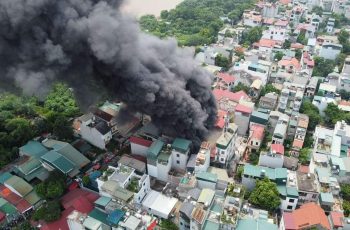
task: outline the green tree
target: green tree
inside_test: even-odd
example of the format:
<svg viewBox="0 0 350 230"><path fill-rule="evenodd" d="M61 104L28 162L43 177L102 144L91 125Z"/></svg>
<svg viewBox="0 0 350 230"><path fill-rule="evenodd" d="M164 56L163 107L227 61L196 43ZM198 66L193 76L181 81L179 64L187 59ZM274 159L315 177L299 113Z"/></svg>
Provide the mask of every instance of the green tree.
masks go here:
<svg viewBox="0 0 350 230"><path fill-rule="evenodd" d="M46 185L45 183L39 183L39 184L35 186L35 190L38 195L42 198L46 198L46 188L47 190Z"/></svg>
<svg viewBox="0 0 350 230"><path fill-rule="evenodd" d="M28 120L24 118L17 117L19 118L14 118L6 121L5 128L8 131L9 135L13 141L12 145L17 146L21 146L23 145L34 136L33 128L29 120Z"/></svg>
<svg viewBox="0 0 350 230"><path fill-rule="evenodd" d="M237 92L242 90L247 93L249 92L249 87L240 82L232 89L233 92Z"/></svg>
<svg viewBox="0 0 350 230"><path fill-rule="evenodd" d="M87 175L86 175L82 177L82 182L84 186L88 185L90 182L90 177Z"/></svg>
<svg viewBox="0 0 350 230"><path fill-rule="evenodd" d="M309 116L309 119L308 130L313 131L318 124L322 123L322 118L317 107L315 105L314 106L310 100L304 100L302 103L300 110L300 112L305 114Z"/></svg>
<svg viewBox="0 0 350 230"><path fill-rule="evenodd" d="M228 69L230 65L231 64L229 59L221 54L218 54L215 59L215 65L218 66L222 67L226 69Z"/></svg>
<svg viewBox="0 0 350 230"><path fill-rule="evenodd" d="M325 123L329 126L334 126L337 121L346 120L347 120L348 116L348 113L343 111L338 108L338 106L332 103L329 103L327 106L327 107L324 112L325 114Z"/></svg>
<svg viewBox="0 0 350 230"><path fill-rule="evenodd" d="M299 162L303 165L308 165L309 161L310 163L310 158L311 150L307 148L303 148L300 150L299 157Z"/></svg>
<svg viewBox="0 0 350 230"><path fill-rule="evenodd" d="M343 53L348 54L350 54L350 39L349 41L350 36L349 32L348 32L344 29L342 29L339 33L337 38L338 38L339 43L343 46L343 50L342 48Z"/></svg>
<svg viewBox="0 0 350 230"><path fill-rule="evenodd" d="M272 182L267 178L262 179L264 180L260 180L256 182L256 185L249 198L249 202L259 207L260 208L272 211L276 210L279 207L280 203L279 193L277 189L277 185L273 182Z"/></svg>
<svg viewBox="0 0 350 230"><path fill-rule="evenodd" d="M315 67L314 67L312 75L314 76L327 77L329 73L333 72L335 66L335 62L331 60L327 60L321 57L315 57L314 59L315 63Z"/></svg>
<svg viewBox="0 0 350 230"><path fill-rule="evenodd" d="M276 88L271 84L267 84L266 86L262 88L260 95L263 96L269 93L274 92L278 94L280 94L280 90Z"/></svg>
<svg viewBox="0 0 350 230"><path fill-rule="evenodd" d="M61 115L58 115L55 120L53 124L53 133L58 139L63 140L71 140L73 136L73 129L72 125L68 120L67 118Z"/></svg>
<svg viewBox="0 0 350 230"><path fill-rule="evenodd" d="M70 117L75 116L80 113L79 112L79 108L77 106L73 93L71 89L67 87L67 85L59 83L60 84L56 84L46 98L45 103L45 108L46 108L50 110L64 115Z"/></svg>
<svg viewBox="0 0 350 230"><path fill-rule="evenodd" d="M285 40L284 44L283 42L283 47L281 48L286 49L290 49L291 45L291 41L289 40Z"/></svg>
<svg viewBox="0 0 350 230"><path fill-rule="evenodd" d="M64 189L65 189L63 184L58 180L56 181L50 181L47 183L46 190L46 197L54 199L59 197L64 193Z"/></svg>
<svg viewBox="0 0 350 230"><path fill-rule="evenodd" d="M322 16L323 12L323 8L320 6L314 6L312 9L312 13L314 13L320 16Z"/></svg>
<svg viewBox="0 0 350 230"><path fill-rule="evenodd" d="M176 224L171 221L171 220L164 219L162 220L161 221L159 225L160 229L169 230L177 230L179 229Z"/></svg>
<svg viewBox="0 0 350 230"><path fill-rule="evenodd" d="M299 60L300 62L302 55L302 50L298 49L295 51L295 58Z"/></svg>
<svg viewBox="0 0 350 230"><path fill-rule="evenodd" d="M61 207L59 201L55 201L50 201L44 204L38 209L34 212L33 217L33 219L37 221L39 220L43 220L47 222L51 222L56 220L60 218L61 214Z"/></svg>
<svg viewBox="0 0 350 230"><path fill-rule="evenodd" d="M280 61L283 57L284 55L284 53L280 51L279 51L277 52L276 52L274 56L274 60Z"/></svg>
<svg viewBox="0 0 350 230"><path fill-rule="evenodd" d="M343 89L342 88L339 92L339 93L341 97L341 99L345 100L349 100L350 98L350 92Z"/></svg>
<svg viewBox="0 0 350 230"><path fill-rule="evenodd" d="M32 226L28 220L25 221L21 223L17 225L19 226L14 227L13 230L35 230L39 228L37 228Z"/></svg>
<svg viewBox="0 0 350 230"><path fill-rule="evenodd" d="M56 199L60 197L64 193L66 186L66 180L65 176L61 173L57 171L52 171L49 176L45 181L40 183L36 185L35 189L39 196L45 199Z"/></svg>
<svg viewBox="0 0 350 230"><path fill-rule="evenodd" d="M348 217L350 213L350 202L348 200L344 200L342 206L343 206L344 214L345 217Z"/></svg>
<svg viewBox="0 0 350 230"><path fill-rule="evenodd" d="M303 44L303 45L307 45L307 40L305 35L306 33L304 30L300 32L297 38L297 42Z"/></svg>
<svg viewBox="0 0 350 230"><path fill-rule="evenodd" d="M241 43L248 43L250 45L260 40L262 36L263 28L261 27L254 27L250 29L249 28L248 32L244 33L243 32L242 39Z"/></svg>
<svg viewBox="0 0 350 230"><path fill-rule="evenodd" d="M341 184L341 194L343 198L344 199L350 201L350 185L348 184Z"/></svg>

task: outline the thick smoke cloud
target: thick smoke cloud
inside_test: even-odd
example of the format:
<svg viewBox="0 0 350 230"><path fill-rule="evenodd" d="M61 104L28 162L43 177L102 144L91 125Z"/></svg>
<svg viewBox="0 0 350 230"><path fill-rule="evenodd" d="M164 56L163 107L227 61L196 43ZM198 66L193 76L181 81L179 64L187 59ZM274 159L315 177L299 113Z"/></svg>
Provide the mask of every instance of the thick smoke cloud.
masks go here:
<svg viewBox="0 0 350 230"><path fill-rule="evenodd" d="M102 92L101 87L127 104L129 108L142 112L151 116L153 121L166 132L174 132L178 135L197 141L203 138L210 127L214 124L216 116L216 108L215 101L210 89L211 76L206 72L195 65L189 52L178 48L175 40L161 40L141 32L136 22L118 11L120 1L76 0L0 0L0 7L0 81L8 83L12 83L22 88L24 93L28 94L45 95L54 81L64 81L73 87L82 101L89 102L92 96Z"/></svg>

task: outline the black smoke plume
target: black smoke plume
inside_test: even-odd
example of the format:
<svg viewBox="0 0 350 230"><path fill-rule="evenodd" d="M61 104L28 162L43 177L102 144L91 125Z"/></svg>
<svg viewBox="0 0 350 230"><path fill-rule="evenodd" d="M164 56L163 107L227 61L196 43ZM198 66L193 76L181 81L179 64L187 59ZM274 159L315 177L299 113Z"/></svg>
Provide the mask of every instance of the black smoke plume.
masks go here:
<svg viewBox="0 0 350 230"><path fill-rule="evenodd" d="M179 49L175 40L161 40L141 32L135 21L119 12L120 1L110 0L103 1L95 0L0 0L0 79L3 84L12 83L21 88L25 94L45 95L52 83L56 81L65 81L74 89L80 99L89 102L91 97L99 94L106 90L111 94L127 104L129 108L150 115L155 123L164 131L174 132L178 135L197 141L201 141L215 121L216 115L216 108L215 101L210 89L211 75L195 65L190 53L183 49Z"/></svg>

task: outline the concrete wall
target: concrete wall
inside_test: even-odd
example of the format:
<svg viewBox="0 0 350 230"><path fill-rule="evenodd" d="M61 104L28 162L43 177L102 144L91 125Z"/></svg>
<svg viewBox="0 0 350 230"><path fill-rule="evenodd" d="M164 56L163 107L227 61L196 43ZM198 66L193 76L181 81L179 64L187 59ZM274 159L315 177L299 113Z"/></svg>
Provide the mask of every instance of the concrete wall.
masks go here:
<svg viewBox="0 0 350 230"><path fill-rule="evenodd" d="M131 153L135 155L147 156L147 151L149 147L148 147L134 143L131 143Z"/></svg>

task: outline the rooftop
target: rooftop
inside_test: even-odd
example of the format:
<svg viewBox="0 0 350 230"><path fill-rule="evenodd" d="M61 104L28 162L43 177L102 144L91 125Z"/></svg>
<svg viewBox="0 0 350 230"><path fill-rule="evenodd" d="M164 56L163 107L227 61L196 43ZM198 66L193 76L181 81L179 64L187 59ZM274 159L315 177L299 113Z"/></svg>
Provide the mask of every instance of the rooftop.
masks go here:
<svg viewBox="0 0 350 230"><path fill-rule="evenodd" d="M30 156L34 157L39 158L43 155L48 151L40 142L36 141L28 141L24 146L20 147L20 152L28 156Z"/></svg>
<svg viewBox="0 0 350 230"><path fill-rule="evenodd" d="M283 216L285 227L287 229L306 229L313 226L320 225L322 228L330 230L331 228L326 215L324 211L320 206L315 203L311 202L312 203L307 203L303 205L298 209L297 209L292 212L285 212L284 211Z"/></svg>
<svg viewBox="0 0 350 230"><path fill-rule="evenodd" d="M198 199L198 202L201 203L206 204L204 205L209 205L211 204L215 194L215 191L210 189L204 188L206 189L203 189Z"/></svg>
<svg viewBox="0 0 350 230"><path fill-rule="evenodd" d="M164 142L160 140L156 140L156 142L155 140L149 148L148 148L147 152L147 156L154 158L156 158L159 154L164 145Z"/></svg>
<svg viewBox="0 0 350 230"><path fill-rule="evenodd" d="M244 170L243 174L246 175L252 176L253 177L262 178L266 176L267 177L271 180L286 179L287 177L287 169L285 168L278 168L274 169L266 167L250 165L251 164L245 164L244 166Z"/></svg>
<svg viewBox="0 0 350 230"><path fill-rule="evenodd" d="M316 183L315 175L312 173L303 173L298 171L297 174L297 182L299 191L303 191L316 192L318 191L318 187Z"/></svg>
<svg viewBox="0 0 350 230"><path fill-rule="evenodd" d="M188 151L190 147L191 143L191 141L181 138L176 138L172 144L172 148L174 148L176 150L184 153Z"/></svg>

